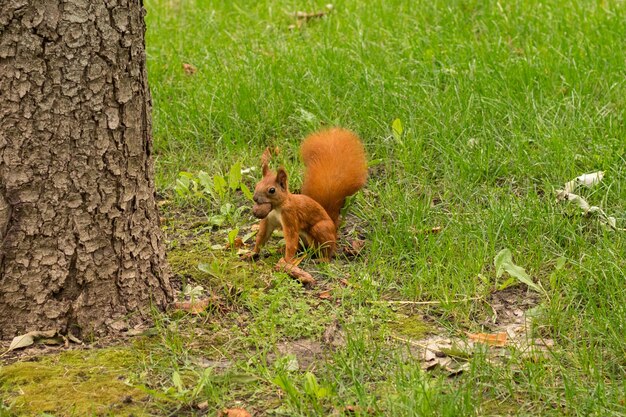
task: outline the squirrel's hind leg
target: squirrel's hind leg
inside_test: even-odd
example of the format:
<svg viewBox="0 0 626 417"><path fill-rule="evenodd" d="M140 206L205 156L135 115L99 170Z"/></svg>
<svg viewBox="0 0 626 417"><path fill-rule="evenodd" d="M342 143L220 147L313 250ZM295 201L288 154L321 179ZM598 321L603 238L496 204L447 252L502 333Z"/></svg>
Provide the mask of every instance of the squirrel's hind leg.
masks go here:
<svg viewBox="0 0 626 417"><path fill-rule="evenodd" d="M336 247L336 241L337 237L335 223L330 219L328 220L320 221L312 227L310 233L315 242L315 244L320 250L322 260L329 261L335 253Z"/></svg>

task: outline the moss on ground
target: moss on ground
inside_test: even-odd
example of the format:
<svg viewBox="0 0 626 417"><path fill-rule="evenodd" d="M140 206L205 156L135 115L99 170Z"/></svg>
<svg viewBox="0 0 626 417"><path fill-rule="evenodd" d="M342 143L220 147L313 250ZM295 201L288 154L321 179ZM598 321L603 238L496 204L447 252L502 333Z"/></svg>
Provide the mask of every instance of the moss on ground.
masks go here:
<svg viewBox="0 0 626 417"><path fill-rule="evenodd" d="M134 386L129 380L130 374L129 370L135 366L138 359L128 347L118 347L95 350L77 350L64 352L58 355L45 356L34 362L20 362L0 367L0 393L6 406L10 407L11 413L21 416L39 416L46 413L58 416L108 416L136 416L150 415L148 402L149 396L138 386Z"/></svg>
<svg viewBox="0 0 626 417"><path fill-rule="evenodd" d="M398 318L387 325L394 334L414 340L422 339L423 338L432 331L432 326L425 322L422 316L416 315L406 316L402 315L398 315Z"/></svg>

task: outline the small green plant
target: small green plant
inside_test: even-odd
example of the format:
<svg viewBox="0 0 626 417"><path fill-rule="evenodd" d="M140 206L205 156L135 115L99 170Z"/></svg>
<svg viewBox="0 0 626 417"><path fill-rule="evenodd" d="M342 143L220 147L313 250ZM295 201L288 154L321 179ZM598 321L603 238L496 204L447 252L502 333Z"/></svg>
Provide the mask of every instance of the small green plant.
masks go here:
<svg viewBox="0 0 626 417"><path fill-rule="evenodd" d="M233 229L228 233L228 239L229 247L232 249L236 248L235 247L235 241L237 236L239 232L239 229L237 228Z"/></svg>
<svg viewBox="0 0 626 417"><path fill-rule="evenodd" d="M190 172L180 172L178 177L174 186L174 190L180 202L186 203L190 205L194 205L200 203L207 203L219 207L224 207L226 203L235 191L240 190L248 200L252 200L252 193L242 180L241 167L241 163L237 162L231 166L227 176L216 174L212 176L204 171L199 171L195 174Z"/></svg>
<svg viewBox="0 0 626 417"><path fill-rule="evenodd" d="M212 383L213 372L211 368L207 368L202 370L195 370L192 372L187 372L188 376L185 380L190 380L190 382L185 382L181 373L177 370L173 371L171 378L172 386L165 390L167 394L188 405L193 405L201 395Z"/></svg>
<svg viewBox="0 0 626 417"><path fill-rule="evenodd" d="M210 225L220 227L227 223L235 224L245 209L246 205L235 206L235 192L240 191L247 200L252 200L252 193L243 181L241 170L241 162L232 165L227 176L216 174L211 176L204 171L199 171L195 174L190 172L180 172L174 187L175 195L178 203L183 206L209 206L208 221Z"/></svg>
<svg viewBox="0 0 626 417"><path fill-rule="evenodd" d="M509 279L500 285L497 289L502 290L512 285L517 281L525 284L532 289L546 296L548 295L540 283L535 283L532 279L526 272L524 268L517 265L512 261L512 253L508 248L504 248L494 257L494 263L496 270L496 277L499 278L506 272L510 275Z"/></svg>
<svg viewBox="0 0 626 417"><path fill-rule="evenodd" d="M321 414L325 411L323 402L334 393L331 387L318 381L317 377L311 372L306 372L302 378L302 382L298 381L297 375L282 368L278 373L271 381L285 392L289 401L293 407L301 411L312 409Z"/></svg>

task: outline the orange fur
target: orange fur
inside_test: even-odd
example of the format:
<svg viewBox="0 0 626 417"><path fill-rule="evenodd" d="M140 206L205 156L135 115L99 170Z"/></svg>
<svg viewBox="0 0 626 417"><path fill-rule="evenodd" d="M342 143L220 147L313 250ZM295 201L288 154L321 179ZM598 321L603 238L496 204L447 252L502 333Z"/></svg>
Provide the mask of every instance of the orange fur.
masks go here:
<svg viewBox="0 0 626 417"><path fill-rule="evenodd" d="M307 137L301 146L301 154L306 167L306 171L302 188L302 194L309 196L322 205L337 227L339 224L339 214L347 196L352 195L364 186L367 178L367 162L363 145L357 136L352 132L338 128L333 128L328 130L317 132Z"/></svg>
<svg viewBox="0 0 626 417"><path fill-rule="evenodd" d="M258 254L275 229L282 227L286 244L284 260L292 263L301 237L306 245L320 248L325 259L329 259L334 253L336 246L339 213L347 196L354 194L364 185L367 177L367 164L363 146L356 135L343 129L335 128L310 135L301 145L301 153L307 169L302 194L290 194L288 187L287 173L281 167L276 173L269 170L267 159L263 159L263 177L255 187L253 213L262 219L253 254Z"/></svg>

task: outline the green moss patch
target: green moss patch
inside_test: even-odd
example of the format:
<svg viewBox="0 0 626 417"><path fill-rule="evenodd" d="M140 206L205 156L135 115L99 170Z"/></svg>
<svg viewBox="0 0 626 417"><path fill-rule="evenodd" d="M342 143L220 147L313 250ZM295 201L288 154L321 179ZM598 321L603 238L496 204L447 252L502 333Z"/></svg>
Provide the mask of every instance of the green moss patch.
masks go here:
<svg viewBox="0 0 626 417"><path fill-rule="evenodd" d="M148 415L147 406L148 395L138 387L129 382L130 370L136 362L136 356L127 348L108 349L87 351L81 350L64 352L58 355L43 357L38 362L19 362L0 368L0 393L6 406L10 407L11 412L21 416L36 416L47 413L57 416L103 416L107 415L124 416L139 416Z"/></svg>
<svg viewBox="0 0 626 417"><path fill-rule="evenodd" d="M432 327L424 321L423 317L419 315L404 316L399 314L397 319L388 323L389 328L394 334L414 340L423 338L432 331Z"/></svg>

